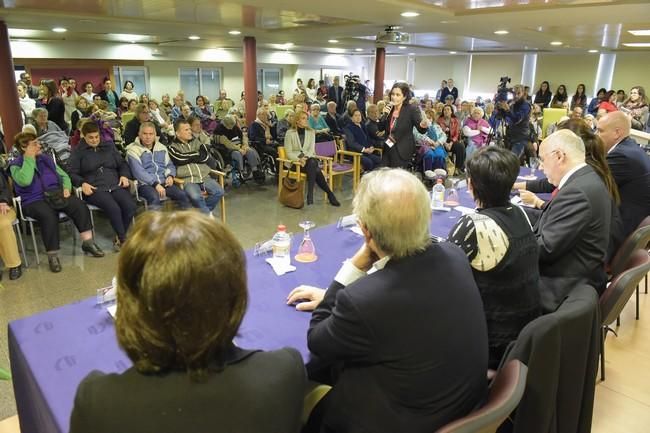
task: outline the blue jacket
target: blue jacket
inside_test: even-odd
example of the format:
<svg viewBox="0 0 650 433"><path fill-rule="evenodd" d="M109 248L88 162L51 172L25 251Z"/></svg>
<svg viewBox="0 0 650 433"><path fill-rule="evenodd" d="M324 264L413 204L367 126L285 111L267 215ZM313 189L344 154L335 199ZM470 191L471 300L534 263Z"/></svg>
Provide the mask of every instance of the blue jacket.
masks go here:
<svg viewBox="0 0 650 433"><path fill-rule="evenodd" d="M135 141L126 148L127 152L127 160L133 175L140 183L153 186L157 184L164 184L165 180L168 176L176 177L176 168L170 158L166 147L157 140L153 147L153 152L140 143L139 137L136 137Z"/></svg>
<svg viewBox="0 0 650 433"><path fill-rule="evenodd" d="M350 122L344 130L346 139L346 149L350 151L358 152L362 152L364 148L372 146L372 144L369 144L368 136L365 125L361 124L358 126L351 122Z"/></svg>

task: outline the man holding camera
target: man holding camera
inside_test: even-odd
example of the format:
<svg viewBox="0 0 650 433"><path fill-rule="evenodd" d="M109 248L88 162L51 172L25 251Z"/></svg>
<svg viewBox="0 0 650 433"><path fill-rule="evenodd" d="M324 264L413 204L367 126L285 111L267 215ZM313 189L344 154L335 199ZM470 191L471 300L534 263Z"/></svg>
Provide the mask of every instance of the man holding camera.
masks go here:
<svg viewBox="0 0 650 433"><path fill-rule="evenodd" d="M529 118L531 107L526 98L526 94L523 85L515 85L513 88L514 97L512 101L501 101L497 103L497 108L499 113L506 122L507 126L506 135L505 139L508 146L517 157L521 157L528 143L530 134L529 127Z"/></svg>

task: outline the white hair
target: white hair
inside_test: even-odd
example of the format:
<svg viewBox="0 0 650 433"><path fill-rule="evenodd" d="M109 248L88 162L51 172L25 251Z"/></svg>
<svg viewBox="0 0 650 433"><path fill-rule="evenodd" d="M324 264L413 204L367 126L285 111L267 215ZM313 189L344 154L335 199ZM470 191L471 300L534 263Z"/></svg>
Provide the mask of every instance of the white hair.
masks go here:
<svg viewBox="0 0 650 433"><path fill-rule="evenodd" d="M585 146L583 140L577 135L569 129L561 129L548 136L544 141L550 146L552 150L559 149L565 152L569 159L573 162L585 162Z"/></svg>
<svg viewBox="0 0 650 433"><path fill-rule="evenodd" d="M354 212L370 233L379 248L387 254L396 259L412 255L424 250L430 244L430 233L429 224L431 215L430 200L426 189L420 181L412 174L402 169L389 169L385 168L369 173L363 177L358 190L353 201Z"/></svg>

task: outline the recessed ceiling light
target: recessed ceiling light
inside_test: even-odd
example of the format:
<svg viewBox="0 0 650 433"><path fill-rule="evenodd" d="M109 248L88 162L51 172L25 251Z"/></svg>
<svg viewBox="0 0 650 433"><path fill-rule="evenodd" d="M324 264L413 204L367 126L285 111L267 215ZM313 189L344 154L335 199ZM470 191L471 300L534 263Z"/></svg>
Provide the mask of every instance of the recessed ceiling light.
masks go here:
<svg viewBox="0 0 650 433"><path fill-rule="evenodd" d="M58 33L63 33L67 31L67 29L62 27L56 27L51 29L53 30L51 31Z"/></svg>
<svg viewBox="0 0 650 433"><path fill-rule="evenodd" d="M360 52L364 51L363 50L362 48L356 48L355 51Z"/></svg>
<svg viewBox="0 0 650 433"><path fill-rule="evenodd" d="M552 41L550 44L554 46L559 46L563 44L561 41Z"/></svg>
<svg viewBox="0 0 650 433"><path fill-rule="evenodd" d="M494 31L494 34L500 35L504 35L509 34L509 31L507 30L496 30L498 31Z"/></svg>
<svg viewBox="0 0 650 433"><path fill-rule="evenodd" d="M339 41L335 39L331 39L327 41L330 43L338 43Z"/></svg>
<svg viewBox="0 0 650 433"><path fill-rule="evenodd" d="M449 54L457 54L457 52L455 51L449 51Z"/></svg>
<svg viewBox="0 0 650 433"><path fill-rule="evenodd" d="M416 12L412 12L409 11L401 13L402 18L403 17L416 17L420 15L420 14Z"/></svg>
<svg viewBox="0 0 650 433"><path fill-rule="evenodd" d="M399 49L403 49L401 50L408 48L405 46L398 46Z"/></svg>
<svg viewBox="0 0 650 433"><path fill-rule="evenodd" d="M638 47L636 48L645 47L650 47L650 43L624 43L623 45L627 47Z"/></svg>
<svg viewBox="0 0 650 433"><path fill-rule="evenodd" d="M650 36L650 30L630 30L627 32L635 36Z"/></svg>
<svg viewBox="0 0 650 433"><path fill-rule="evenodd" d="M228 32L231 35L240 35L241 33L241 31L236 30L232 30Z"/></svg>
<svg viewBox="0 0 650 433"><path fill-rule="evenodd" d="M188 36L188 39L193 40L199 40L201 39L200 36L195 35L192 35Z"/></svg>
<svg viewBox="0 0 650 433"><path fill-rule="evenodd" d="M449 24L458 23L458 21L456 20L441 20L440 23L443 24Z"/></svg>
<svg viewBox="0 0 650 433"><path fill-rule="evenodd" d="M591 49L587 51L590 53L598 53L599 51L595 49Z"/></svg>

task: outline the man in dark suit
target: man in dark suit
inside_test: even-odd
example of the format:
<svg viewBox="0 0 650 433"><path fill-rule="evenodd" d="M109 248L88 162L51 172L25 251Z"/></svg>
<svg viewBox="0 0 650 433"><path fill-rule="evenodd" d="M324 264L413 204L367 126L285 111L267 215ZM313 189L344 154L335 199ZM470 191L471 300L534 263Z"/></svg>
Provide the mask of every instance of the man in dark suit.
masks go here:
<svg viewBox="0 0 650 433"><path fill-rule="evenodd" d="M542 306L545 311L554 311L562 302L571 289L579 284L587 283L600 292L604 289L606 281L604 264L610 237L611 218L614 213L614 205L604 183L595 171L585 163L585 149L583 141L569 129L558 131L545 139L540 146L539 153L544 172L550 183L557 187L557 195L545 205L539 218L534 227L539 248L540 264L540 285Z"/></svg>
<svg viewBox="0 0 650 433"><path fill-rule="evenodd" d="M625 113L618 111L607 114L598 121L598 133L605 145L608 164L619 190L621 201L619 209L623 223L622 239L626 237L634 231L645 217L650 215L650 158L630 135L631 121Z"/></svg>
<svg viewBox="0 0 650 433"><path fill-rule="evenodd" d="M288 303L308 300L296 306L302 310L315 307L308 332L308 345L317 362L343 369L331 390L318 404L308 424L308 430L321 432L430 433L445 424L470 412L486 393L487 343L486 322L480 297L464 252L450 243L431 243L429 234L430 202L426 189L416 177L406 171L385 169L372 172L364 176L354 201L354 209L364 236L364 244L350 260L346 261L325 293L301 286L289 295Z"/></svg>
<svg viewBox="0 0 650 433"><path fill-rule="evenodd" d="M375 147L382 150L385 140L385 132L380 128L378 107L374 104L367 105L367 116L366 127L370 143Z"/></svg>
<svg viewBox="0 0 650 433"><path fill-rule="evenodd" d="M325 120L332 134L336 136L343 136L344 134L340 116L337 112L337 104L333 101L329 101L327 104L327 113L325 117Z"/></svg>
<svg viewBox="0 0 650 433"><path fill-rule="evenodd" d="M345 106L343 98L343 94L344 90L342 86L340 86L340 80L337 75L333 80L333 84L328 90L328 95L327 100L328 102L332 101L336 103L337 111L338 115L342 114L345 109Z"/></svg>

